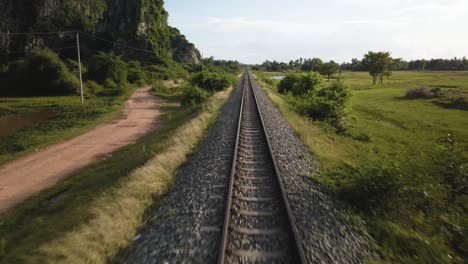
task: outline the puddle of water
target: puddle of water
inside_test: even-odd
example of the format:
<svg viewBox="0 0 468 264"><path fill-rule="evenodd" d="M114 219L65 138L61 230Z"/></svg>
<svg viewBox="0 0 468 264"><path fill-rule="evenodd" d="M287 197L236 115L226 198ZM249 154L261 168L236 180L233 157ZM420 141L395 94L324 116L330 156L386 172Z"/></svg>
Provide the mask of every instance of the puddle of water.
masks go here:
<svg viewBox="0 0 468 264"><path fill-rule="evenodd" d="M39 124L49 119L55 115L55 113L49 110L45 109L39 111L20 114L8 115L4 116L0 116L0 137L10 136L14 134L18 131L24 128Z"/></svg>
<svg viewBox="0 0 468 264"><path fill-rule="evenodd" d="M282 80L286 77L284 76L272 76L271 79Z"/></svg>

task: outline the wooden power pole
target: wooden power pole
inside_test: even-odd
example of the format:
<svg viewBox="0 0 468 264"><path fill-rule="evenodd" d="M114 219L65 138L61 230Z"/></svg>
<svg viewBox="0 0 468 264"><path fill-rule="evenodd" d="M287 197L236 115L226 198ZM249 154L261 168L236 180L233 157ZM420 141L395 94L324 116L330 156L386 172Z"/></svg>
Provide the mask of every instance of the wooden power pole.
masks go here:
<svg viewBox="0 0 468 264"><path fill-rule="evenodd" d="M84 102L83 86L82 75L81 61L80 54L80 45L79 36L79 32L76 33L77 47L78 60L79 70L80 88L81 103L83 104Z"/></svg>

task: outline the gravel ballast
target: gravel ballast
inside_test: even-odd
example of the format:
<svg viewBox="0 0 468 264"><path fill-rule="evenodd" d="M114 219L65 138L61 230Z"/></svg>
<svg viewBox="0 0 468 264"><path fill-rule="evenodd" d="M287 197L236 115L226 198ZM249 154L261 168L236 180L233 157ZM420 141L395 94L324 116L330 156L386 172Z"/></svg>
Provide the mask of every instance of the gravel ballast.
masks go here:
<svg viewBox="0 0 468 264"><path fill-rule="evenodd" d="M236 136L242 88L239 83L197 151L179 171L172 190L164 200L152 209L146 226L136 238L126 257L125 263L216 263L218 256L224 219L226 199ZM320 189L317 184L301 175L316 173L313 157L260 87L254 81L254 87L280 172L307 257L311 263L362 263L362 257L366 250L361 238L350 225L338 219L339 214L328 197Z"/></svg>
<svg viewBox="0 0 468 264"><path fill-rule="evenodd" d="M162 204L157 205L153 208L146 226L136 238L128 254L125 263L216 263L218 255L225 212L225 202L228 190L228 180L230 175L242 94L241 83L233 91L231 96L221 110L218 118L212 126L208 134L199 147L197 151L180 170L177 176L172 191L163 199Z"/></svg>

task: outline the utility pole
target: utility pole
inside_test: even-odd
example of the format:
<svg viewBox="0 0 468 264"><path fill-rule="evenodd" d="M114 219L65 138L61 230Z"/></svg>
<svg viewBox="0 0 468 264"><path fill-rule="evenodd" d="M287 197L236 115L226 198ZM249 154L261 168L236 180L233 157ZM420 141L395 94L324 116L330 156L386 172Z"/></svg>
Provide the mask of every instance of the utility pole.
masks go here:
<svg viewBox="0 0 468 264"><path fill-rule="evenodd" d="M83 105L84 101L83 89L82 72L81 66L80 49L79 32L76 33L77 47L78 60L79 68L79 72L80 86L80 90L81 102Z"/></svg>

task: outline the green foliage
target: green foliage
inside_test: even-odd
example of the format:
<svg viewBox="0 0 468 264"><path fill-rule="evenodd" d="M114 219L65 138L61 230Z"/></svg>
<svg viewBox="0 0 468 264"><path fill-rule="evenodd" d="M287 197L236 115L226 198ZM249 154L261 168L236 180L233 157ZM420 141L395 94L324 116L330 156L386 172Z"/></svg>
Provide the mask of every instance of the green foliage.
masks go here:
<svg viewBox="0 0 468 264"><path fill-rule="evenodd" d="M1 85L0 95L5 96L27 96L50 95L63 95L76 93L79 87L79 80L69 71L65 65L56 54L49 50L45 50L35 49L27 57L11 62L8 66L7 70L2 75L0 79Z"/></svg>
<svg viewBox="0 0 468 264"><path fill-rule="evenodd" d="M86 81L83 85L84 88L84 92L85 96L94 95L98 95L103 91L103 87L94 81Z"/></svg>
<svg viewBox="0 0 468 264"><path fill-rule="evenodd" d="M388 77L392 74L391 70L391 66L397 64L402 60L398 59L393 59L390 52L375 52L369 51L364 57L362 61L362 65L369 73L372 77L374 86L378 82L382 86L384 77Z"/></svg>
<svg viewBox="0 0 468 264"><path fill-rule="evenodd" d="M296 111L302 115L306 116L315 120L326 120L334 127L340 129L344 129L344 118L347 112L351 93L350 88L339 81L335 82L328 86L322 87L322 77L316 72L304 74L288 74L278 85L278 92L285 94L289 94L289 102L295 107Z"/></svg>
<svg viewBox="0 0 468 264"><path fill-rule="evenodd" d="M164 60L162 64L158 65L148 65L143 68L147 76L148 80L175 80L179 78L184 79L188 77L188 73L186 69L181 65L169 60Z"/></svg>
<svg viewBox="0 0 468 264"><path fill-rule="evenodd" d="M162 58L168 58L168 52L171 48L171 33L169 28L167 24L168 14L164 7L164 0L155 0L153 1L143 1L140 16L140 21L144 21L144 22L149 24L150 27L149 38L151 45L156 54Z"/></svg>
<svg viewBox="0 0 468 264"><path fill-rule="evenodd" d="M292 92L294 85L299 82L300 76L297 74L288 74L279 82L278 87L278 92L282 94L286 94ZM270 79L268 78L263 78L266 79Z"/></svg>
<svg viewBox="0 0 468 264"><path fill-rule="evenodd" d="M338 81L333 83L329 87L324 87L318 90L309 90L305 95L289 98L289 102L293 105L298 113L314 120L326 121L331 125L341 131L345 128L345 120L351 96L351 92L350 88L341 82Z"/></svg>
<svg viewBox="0 0 468 264"><path fill-rule="evenodd" d="M189 107L194 108L199 107L206 103L210 96L210 93L209 93L203 89L193 85L189 85L185 87L181 102L182 106L185 107Z"/></svg>
<svg viewBox="0 0 468 264"><path fill-rule="evenodd" d="M99 52L98 54L94 55L91 59L88 67L88 71L85 77L88 79L93 80L99 84L104 86L108 91L106 91L105 95L116 95L123 94L128 86L127 84L128 72L128 66L126 62L122 60L120 56L117 56L112 53L107 53Z"/></svg>
<svg viewBox="0 0 468 264"><path fill-rule="evenodd" d="M59 1L58 6L50 17L50 21L47 21L48 23L43 22L43 24L39 23L37 26L41 28L46 27L46 24L51 27L46 28L49 30L68 29L73 30L79 29L92 32L95 31L97 23L101 20L107 7L107 1L103 0L83 0L78 4L72 1Z"/></svg>
<svg viewBox="0 0 468 264"><path fill-rule="evenodd" d="M326 63L325 63L320 66L319 69L320 74L328 76L327 77L329 81L331 76L331 75L336 74L338 71L340 67L339 64L333 61L331 61Z"/></svg>
<svg viewBox="0 0 468 264"><path fill-rule="evenodd" d="M318 72L319 70L322 66L323 65L323 61L319 58L314 58L312 59L308 59L304 60L303 64L300 66L300 70L306 72L312 72L310 71Z"/></svg>
<svg viewBox="0 0 468 264"><path fill-rule="evenodd" d="M195 86L197 86L209 92L220 91L225 89L232 85L236 82L236 78L233 76L228 74L224 74L204 71L191 76L190 83Z"/></svg>
<svg viewBox="0 0 468 264"><path fill-rule="evenodd" d="M148 78L145 71L143 70L139 61L132 61L128 62L128 74L127 78L128 82L133 83L142 84L146 82Z"/></svg>
<svg viewBox="0 0 468 264"><path fill-rule="evenodd" d="M299 96L304 95L311 91L315 90L320 87L323 81L322 77L318 73L312 72L314 73L300 74L288 74L278 85L278 91L283 94L290 93L295 96Z"/></svg>
<svg viewBox="0 0 468 264"><path fill-rule="evenodd" d="M224 73L236 74L235 75L242 73L242 67L241 67L239 62L238 61L226 60L217 60L213 57L211 57L203 60L204 67L209 71L213 72Z"/></svg>

